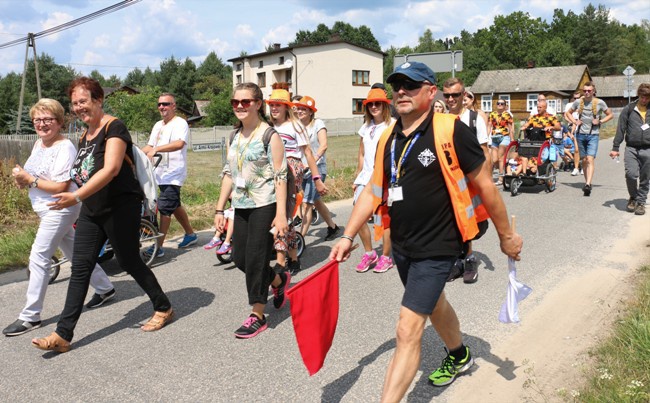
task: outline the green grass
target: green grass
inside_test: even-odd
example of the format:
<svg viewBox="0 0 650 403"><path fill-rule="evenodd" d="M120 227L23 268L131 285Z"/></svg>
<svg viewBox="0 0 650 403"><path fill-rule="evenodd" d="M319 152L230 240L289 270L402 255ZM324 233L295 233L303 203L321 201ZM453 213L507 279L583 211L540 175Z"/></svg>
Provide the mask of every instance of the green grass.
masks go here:
<svg viewBox="0 0 650 403"><path fill-rule="evenodd" d="M570 392L571 398L581 402L650 402L650 266L646 265L640 269L638 274L632 283L637 285L634 295L635 299L627 308L625 313L616 323L608 339L601 343L593 352L593 366L588 372L588 379L587 384L582 390Z"/></svg>

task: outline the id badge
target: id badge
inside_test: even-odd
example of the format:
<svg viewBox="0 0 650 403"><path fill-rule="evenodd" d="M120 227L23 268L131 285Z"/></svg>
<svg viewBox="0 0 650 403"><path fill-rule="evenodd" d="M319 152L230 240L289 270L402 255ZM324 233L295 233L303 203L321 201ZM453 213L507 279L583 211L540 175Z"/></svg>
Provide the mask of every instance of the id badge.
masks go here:
<svg viewBox="0 0 650 403"><path fill-rule="evenodd" d="M237 177L235 181L235 184L237 188L244 188L246 184L246 183L243 177Z"/></svg>
<svg viewBox="0 0 650 403"><path fill-rule="evenodd" d="M650 125L646 123L642 125L641 128L643 130L648 130L646 129L650 128Z"/></svg>
<svg viewBox="0 0 650 403"><path fill-rule="evenodd" d="M389 207L393 202L402 201L403 199L403 194L401 186L395 186L397 187L392 187L388 189L388 199Z"/></svg>

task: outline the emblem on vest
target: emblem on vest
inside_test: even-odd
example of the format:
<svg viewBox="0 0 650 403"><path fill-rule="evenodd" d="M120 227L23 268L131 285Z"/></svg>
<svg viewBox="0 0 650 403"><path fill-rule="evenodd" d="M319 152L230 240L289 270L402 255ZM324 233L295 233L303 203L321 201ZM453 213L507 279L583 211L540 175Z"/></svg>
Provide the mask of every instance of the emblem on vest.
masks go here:
<svg viewBox="0 0 650 403"><path fill-rule="evenodd" d="M430 164L436 160L436 157L432 151L428 149L425 149L419 154L418 159L424 167L428 167Z"/></svg>

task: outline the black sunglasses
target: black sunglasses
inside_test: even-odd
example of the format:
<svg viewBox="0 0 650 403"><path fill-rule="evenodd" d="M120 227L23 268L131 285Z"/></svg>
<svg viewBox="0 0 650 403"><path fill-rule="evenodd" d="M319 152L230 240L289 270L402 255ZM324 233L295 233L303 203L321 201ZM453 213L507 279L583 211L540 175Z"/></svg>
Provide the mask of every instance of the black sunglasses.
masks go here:
<svg viewBox="0 0 650 403"><path fill-rule="evenodd" d="M381 101L374 101L372 102L368 102L366 103L366 107L376 107L378 108L380 107L385 103Z"/></svg>
<svg viewBox="0 0 650 403"><path fill-rule="evenodd" d="M497 102L497 105L505 105L505 103L503 102Z"/></svg>
<svg viewBox="0 0 650 403"><path fill-rule="evenodd" d="M429 83L425 82L419 82L407 80L403 80L405 81L396 81L390 84L394 92L397 92L403 89L406 91L412 91L418 89L419 89L424 85Z"/></svg>
<svg viewBox="0 0 650 403"><path fill-rule="evenodd" d="M443 96L445 99L450 97L455 98L457 98L464 94L461 92L457 92L455 93L443 93Z"/></svg>
<svg viewBox="0 0 650 403"><path fill-rule="evenodd" d="M158 102L158 107L163 106L169 106L173 103L169 102Z"/></svg>

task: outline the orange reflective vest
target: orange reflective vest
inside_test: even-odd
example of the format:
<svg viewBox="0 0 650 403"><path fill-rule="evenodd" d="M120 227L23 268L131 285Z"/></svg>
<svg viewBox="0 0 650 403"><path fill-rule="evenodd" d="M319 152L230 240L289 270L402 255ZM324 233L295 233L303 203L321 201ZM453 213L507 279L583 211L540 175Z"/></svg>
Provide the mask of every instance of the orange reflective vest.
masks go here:
<svg viewBox="0 0 650 403"><path fill-rule="evenodd" d="M483 204L480 197L459 166L453 140L454 132L454 122L459 117L449 114L438 114L433 115L433 129L436 152L451 200L457 225L464 241L468 241L474 238L479 232L478 223L490 218ZM384 154L386 145L393 129L394 123L384 131L378 144L377 149L373 174L371 181L373 201L375 241L381 239L384 228L390 228L390 218L388 214L388 207L385 202L388 191L388 182L384 174Z"/></svg>

